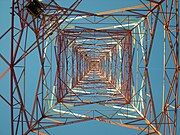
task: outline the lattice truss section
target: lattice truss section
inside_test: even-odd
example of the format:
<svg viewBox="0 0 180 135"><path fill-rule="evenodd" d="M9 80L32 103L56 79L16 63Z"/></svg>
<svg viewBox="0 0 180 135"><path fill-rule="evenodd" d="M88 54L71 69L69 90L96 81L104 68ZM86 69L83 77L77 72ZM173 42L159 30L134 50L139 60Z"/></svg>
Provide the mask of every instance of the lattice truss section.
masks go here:
<svg viewBox="0 0 180 135"><path fill-rule="evenodd" d="M12 134L27 134L32 133L43 134L50 134L48 128L92 120L104 122L138 130L138 134L170 134L175 135L177 130L177 115L179 104L178 98L179 68L179 27L178 0L156 0L137 1L137 5L130 7L95 13L77 10L81 0L75 1L70 7L66 8L61 6L53 0L46 0L41 2L37 0L12 0L12 25L4 34L0 36L0 42L6 41L7 45L1 46L0 57L3 65L0 69L0 83L5 79L10 91L10 100L5 94L1 93L1 99L9 105L11 114L11 130ZM161 72L163 75L162 83L160 81L161 89L152 88L151 77L151 55L152 49L163 45L163 68ZM156 36L161 33L163 36L162 40L156 41ZM158 90L161 95L158 100L155 96ZM9 50L8 54L3 52L3 48ZM161 102L160 107L156 106L157 102ZM7 36L11 37L11 41L7 41Z"/></svg>

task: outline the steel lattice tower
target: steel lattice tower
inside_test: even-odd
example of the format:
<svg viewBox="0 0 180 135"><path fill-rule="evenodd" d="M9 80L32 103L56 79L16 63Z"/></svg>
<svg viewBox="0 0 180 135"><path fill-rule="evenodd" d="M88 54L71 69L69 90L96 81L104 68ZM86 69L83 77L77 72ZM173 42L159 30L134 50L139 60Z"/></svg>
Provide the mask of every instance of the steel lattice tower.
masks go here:
<svg viewBox="0 0 180 135"><path fill-rule="evenodd" d="M2 45L0 49L0 60L4 65L0 68L0 89L4 89L5 85L8 96L0 92L0 101L9 105L11 135L29 134L33 133L42 135L49 134L48 129L55 127L93 120L108 123L127 128L138 130L138 134L176 135L178 127L179 99L179 72L180 68L179 63L179 0L137 0L137 4L133 6L111 10L94 13L77 9L83 0L77 0L68 7L62 7L59 3L54 0L12 0L11 15L11 25L7 31L0 35L0 44L7 41L7 45ZM153 71L152 52L159 48L160 52L156 57L162 57L162 68L156 76L162 76L161 82L157 82L161 86L157 88L155 82L150 78L156 74ZM5 54L4 49L9 50ZM6 79L6 84L2 83Z"/></svg>

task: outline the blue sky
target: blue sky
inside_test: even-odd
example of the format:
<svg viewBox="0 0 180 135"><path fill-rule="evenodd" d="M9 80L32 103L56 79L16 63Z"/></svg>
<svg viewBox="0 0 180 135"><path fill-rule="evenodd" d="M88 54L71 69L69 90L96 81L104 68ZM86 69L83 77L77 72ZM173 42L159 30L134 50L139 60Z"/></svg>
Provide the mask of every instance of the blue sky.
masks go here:
<svg viewBox="0 0 180 135"><path fill-rule="evenodd" d="M89 121L87 122L70 125L58 127L48 130L54 135L56 134L61 135L69 135L73 134L84 135L84 134L89 135L93 135L91 134L98 135L133 135L138 133L138 131L131 129L121 127L114 125L112 125L95 121ZM152 86L154 98L155 103L157 112L161 111L161 104L158 98L161 98L162 91L162 79L163 57L163 46L157 43L162 41L163 36L162 29L157 29L158 36L155 39L155 43L152 49L152 53L149 67L149 71L151 75L150 78ZM116 0L110 1L106 0L83 0L81 4L79 5L78 9L91 12L98 12L102 11L115 9L137 5L136 0ZM10 134L10 115L9 106L5 102L0 99L0 135L6 135ZM0 0L0 35L6 31L10 26L10 12L11 0ZM0 42L0 52L9 60L10 40L10 34ZM0 92L9 100L9 89L8 91L9 85L8 79L9 77L9 72L0 82ZM56 0L60 5L64 7L69 7L75 0ZM0 72L7 67L1 60L0 62ZM34 52L30 61L34 60L34 63L30 63L34 66L37 61L35 60L36 54ZM32 76L38 74L38 71L34 71L33 73L28 73L32 75ZM34 95L30 91L26 93L28 93L30 98ZM35 87L36 84L31 84L26 87ZM36 66L32 67L32 68L36 69Z"/></svg>

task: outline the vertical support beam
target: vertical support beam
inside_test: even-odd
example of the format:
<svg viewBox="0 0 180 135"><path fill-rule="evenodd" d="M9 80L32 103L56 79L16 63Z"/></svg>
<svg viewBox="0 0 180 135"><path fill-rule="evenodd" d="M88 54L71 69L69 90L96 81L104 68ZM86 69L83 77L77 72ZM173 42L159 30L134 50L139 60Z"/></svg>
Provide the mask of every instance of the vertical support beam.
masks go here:
<svg viewBox="0 0 180 135"><path fill-rule="evenodd" d="M12 97L14 97L13 90L14 89L13 86L14 70L14 59L13 55L14 49L14 14L15 16L14 11L15 5L14 7L15 1L16 0L12 0L11 15L11 51L10 66L10 96L11 112L11 135L14 135L14 101L13 103L14 98Z"/></svg>
<svg viewBox="0 0 180 135"><path fill-rule="evenodd" d="M72 52L71 57L72 68L71 69L72 79L71 83L72 81L71 85L71 88L73 88L74 82L74 51L73 47L71 48Z"/></svg>
<svg viewBox="0 0 180 135"><path fill-rule="evenodd" d="M176 135L177 133L177 122L178 108L179 104L178 106L179 102L178 104L179 100L178 102L179 87L179 0L176 0L175 3L176 8L175 12L176 18L176 38L175 42L176 52L176 75L175 90L175 107L174 122L174 130L173 132L175 132L172 134Z"/></svg>

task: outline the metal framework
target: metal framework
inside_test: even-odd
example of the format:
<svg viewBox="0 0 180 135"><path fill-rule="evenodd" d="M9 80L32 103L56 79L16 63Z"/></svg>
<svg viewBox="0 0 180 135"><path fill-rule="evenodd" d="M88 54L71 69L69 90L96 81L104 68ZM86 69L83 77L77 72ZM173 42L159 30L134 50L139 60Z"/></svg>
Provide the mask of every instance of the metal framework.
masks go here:
<svg viewBox="0 0 180 135"><path fill-rule="evenodd" d="M9 29L0 36L0 43L7 42L6 46L1 44L0 56L0 60L3 64L0 70L0 89L6 85L6 94L0 93L1 102L8 104L10 111L11 134L14 135L35 133L41 135L50 134L49 128L93 120L104 122L138 130L138 134L176 135L178 127L177 118L179 111L179 72L180 68L179 63L179 0L137 0L137 5L130 7L94 13L83 11L76 9L82 0L77 0L68 8L63 7L53 0L46 0L42 1L34 0L12 0L11 15L11 25ZM158 47L160 52L158 57L162 57L163 62L158 64L163 64L161 71L158 75L163 76L160 83L158 88L150 78L154 75L151 69L153 66L151 58L153 49L158 50ZM6 54L1 48L7 49ZM6 84L2 83L6 79ZM158 36L162 37L160 40Z"/></svg>

